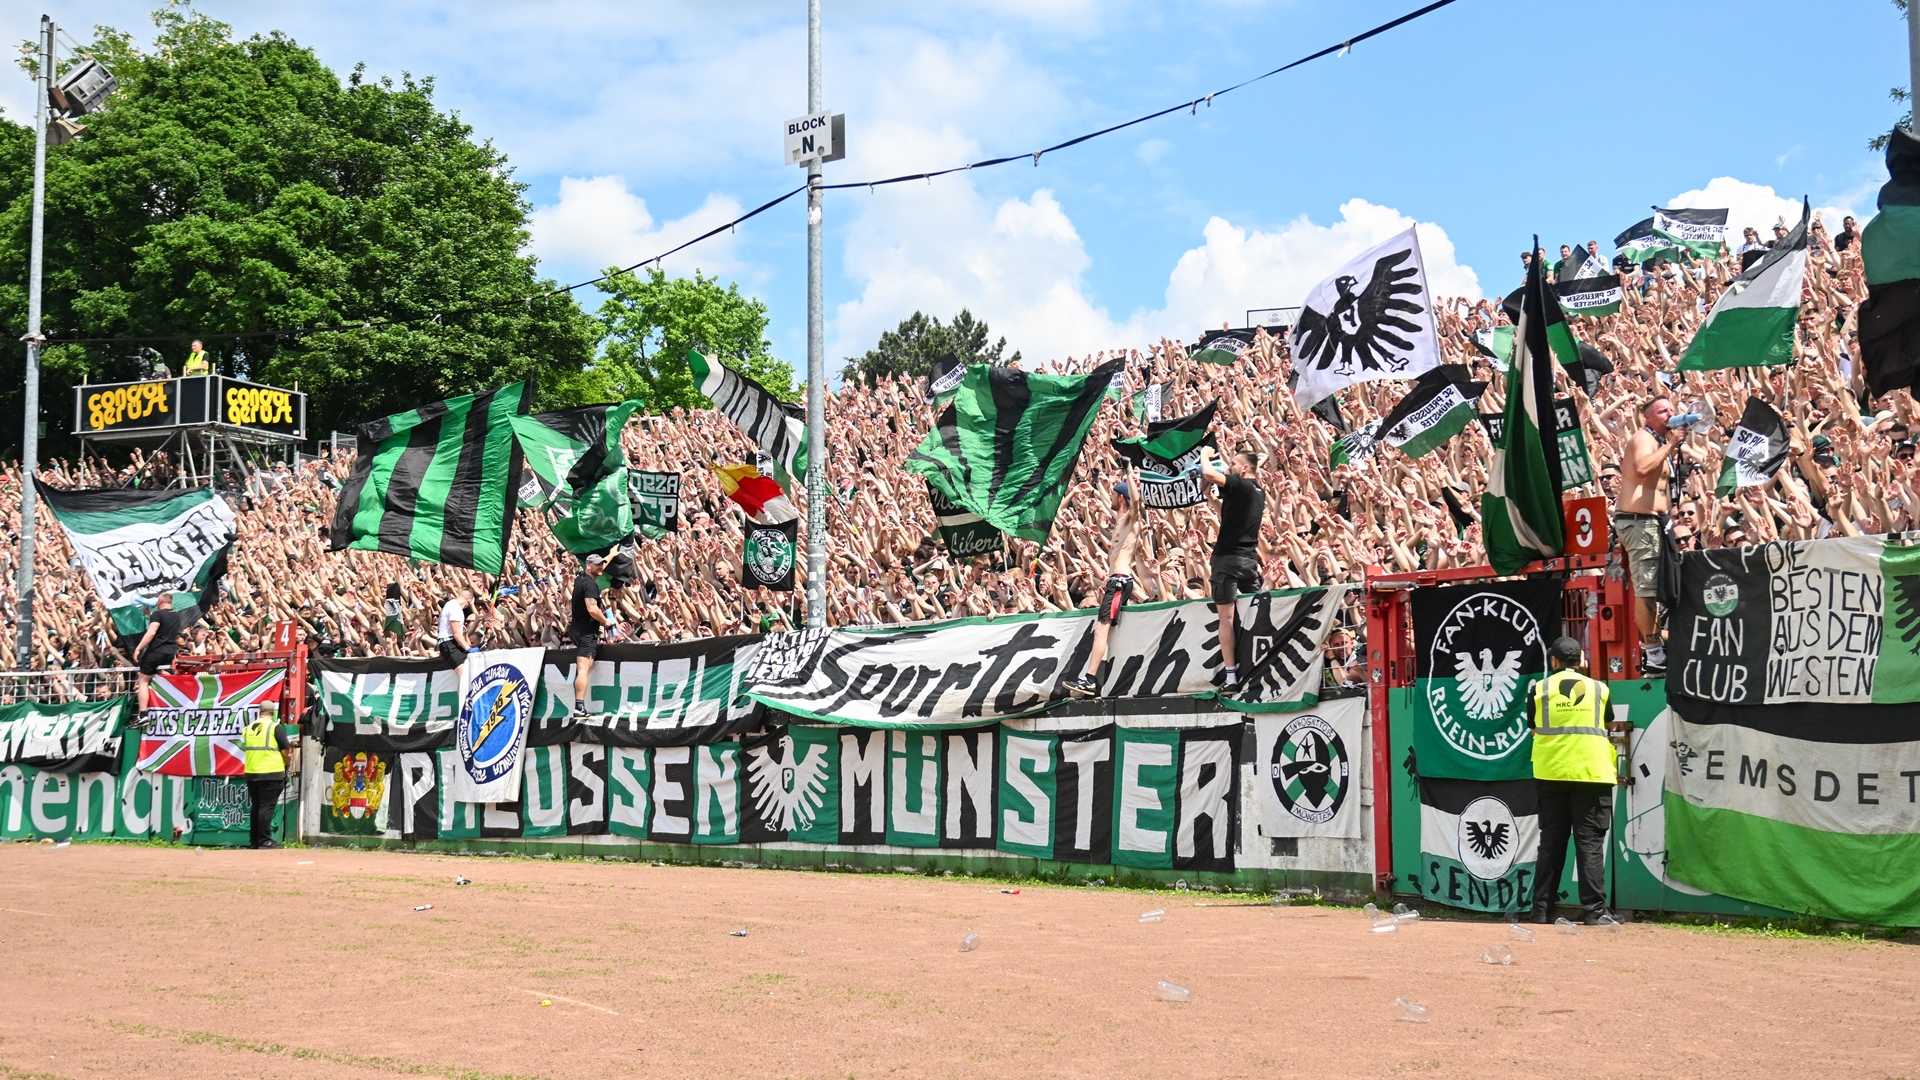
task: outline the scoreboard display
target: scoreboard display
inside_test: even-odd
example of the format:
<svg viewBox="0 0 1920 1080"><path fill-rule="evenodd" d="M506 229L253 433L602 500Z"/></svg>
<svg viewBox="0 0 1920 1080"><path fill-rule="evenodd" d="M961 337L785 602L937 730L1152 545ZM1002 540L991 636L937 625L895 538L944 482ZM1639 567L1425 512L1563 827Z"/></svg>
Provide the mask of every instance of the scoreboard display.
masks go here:
<svg viewBox="0 0 1920 1080"><path fill-rule="evenodd" d="M306 394L218 375L185 377L75 387L75 432L82 435L123 434L130 436L165 435L164 429L216 425L276 435L294 440L306 437Z"/></svg>

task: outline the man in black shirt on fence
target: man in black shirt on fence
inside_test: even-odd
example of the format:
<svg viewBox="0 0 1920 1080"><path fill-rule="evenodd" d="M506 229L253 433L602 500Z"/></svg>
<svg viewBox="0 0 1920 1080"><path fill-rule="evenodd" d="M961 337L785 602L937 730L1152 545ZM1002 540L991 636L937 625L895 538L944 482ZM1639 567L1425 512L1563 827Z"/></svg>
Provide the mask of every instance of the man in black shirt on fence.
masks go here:
<svg viewBox="0 0 1920 1080"><path fill-rule="evenodd" d="M613 622L602 606L602 590L596 579L606 563L605 555L589 554L583 559L584 567L573 584L568 635L576 654L575 697L573 716L577 719L585 718L589 676L603 632L612 628Z"/></svg>
<svg viewBox="0 0 1920 1080"><path fill-rule="evenodd" d="M1239 687L1235 647L1235 623L1236 601L1240 593L1258 591L1260 584L1260 530L1266 498L1256 480L1258 456L1250 451L1237 451L1225 469L1211 447L1202 449L1201 477L1221 490L1220 530L1210 562L1212 598L1219 613L1219 640L1223 663L1223 688L1231 692Z"/></svg>
<svg viewBox="0 0 1920 1080"><path fill-rule="evenodd" d="M178 640L185 621L183 615L173 611L173 593L165 592L158 597L149 625L132 655L139 667L137 705L139 711L145 712L148 700L147 691L151 677L163 671L169 672L177 653Z"/></svg>

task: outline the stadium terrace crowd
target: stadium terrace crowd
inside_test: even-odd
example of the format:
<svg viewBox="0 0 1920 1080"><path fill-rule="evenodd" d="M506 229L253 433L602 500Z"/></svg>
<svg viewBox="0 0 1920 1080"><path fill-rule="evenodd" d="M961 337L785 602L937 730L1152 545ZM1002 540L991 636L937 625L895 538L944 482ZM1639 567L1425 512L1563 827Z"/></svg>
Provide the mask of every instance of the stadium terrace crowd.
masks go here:
<svg viewBox="0 0 1920 1080"><path fill-rule="evenodd" d="M1103 579L1112 500L1105 493L1122 465L1107 440L1140 432L1132 399L1151 383L1165 383L1163 417L1186 415L1218 399L1215 429L1221 447L1264 454L1257 477L1267 493L1262 568L1268 588L1359 580L1370 566L1406 571L1484 562L1477 515L1491 448L1479 424L1417 461L1382 443L1375 456L1328 468L1336 427L1293 402L1285 342L1262 337L1231 367L1192 362L1176 341L1129 353L1126 396L1101 412L1047 545L1011 540L1005 556L953 559L941 548L923 480L903 467L935 416L918 381L847 382L828 401L830 623L874 624L1090 607ZM1674 366L1706 312L1739 269L1743 242L1720 259L1627 268L1625 306L1614 316L1571 318L1576 335L1612 361L1591 395L1560 373L1561 393L1577 399L1597 483L1574 494L1614 494L1624 447L1650 397L1712 416L1686 436L1673 523L1682 548L1891 531L1919 526L1913 403L1906 391L1866 401L1855 339L1856 309L1866 295L1858 244L1839 244L1815 221L1794 364L1779 368L1676 374ZM275 622L296 619L307 638L352 654L432 655L438 605L462 589L497 598L470 616L468 636L490 645L561 645L576 566L535 512L521 511L506 572L498 578L378 553L327 551L335 497L352 463L325 457L259 471L233 502L240 528L220 602L181 642L182 654L265 649ZM710 465L752 461L753 446L715 410L678 411L634 420L623 435L631 466L683 474L680 531L638 544L636 582L611 595L617 640L657 641L791 628L802 596L741 587L742 512L725 498ZM34 655L44 668L112 667L129 663L56 523L39 516ZM1208 596L1208 545L1217 530L1216 505L1153 512L1135 574L1142 601ZM1716 497L1723 447L1750 393L1769 401L1792 425L1792 462L1768 484ZM1456 298L1436 306L1445 362L1469 365L1491 384L1480 411L1501 408L1500 368L1472 346L1474 332L1508 322L1497 301ZM20 475L12 466L0 484L0 569L7 574L0 609L12 637ZM1411 384L1374 381L1339 394L1344 422L1354 428L1386 413ZM59 487L119 486L136 471L54 462L41 476ZM401 586L400 633L389 626L382 605L389 582ZM1330 643L1336 678L1352 658L1350 634ZM1113 357L1099 353L1044 368L1079 373Z"/></svg>

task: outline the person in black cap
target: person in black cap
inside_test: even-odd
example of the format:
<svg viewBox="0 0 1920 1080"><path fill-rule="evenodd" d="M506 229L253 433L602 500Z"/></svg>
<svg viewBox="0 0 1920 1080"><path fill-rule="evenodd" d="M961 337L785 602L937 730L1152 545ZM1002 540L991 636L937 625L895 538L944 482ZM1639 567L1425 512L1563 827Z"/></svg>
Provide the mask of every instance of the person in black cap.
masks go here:
<svg viewBox="0 0 1920 1080"><path fill-rule="evenodd" d="M596 553L585 556L582 570L576 577L572 591L568 635L576 655L575 690L573 716L577 719L587 716L586 704L589 676L603 633L613 628L613 621L603 608L601 587L596 579L606 562L605 555Z"/></svg>
<svg viewBox="0 0 1920 1080"><path fill-rule="evenodd" d="M1532 762L1538 797L1539 844L1531 918L1536 923L1552 923L1569 836L1575 841L1577 891L1587 925L1596 925L1611 917L1605 905L1604 879L1605 837L1611 822L1617 771L1614 746L1607 737L1611 715L1608 686L1581 673L1582 647L1574 638L1562 636L1553 642L1550 653L1553 670L1530 688L1527 714L1532 734Z"/></svg>

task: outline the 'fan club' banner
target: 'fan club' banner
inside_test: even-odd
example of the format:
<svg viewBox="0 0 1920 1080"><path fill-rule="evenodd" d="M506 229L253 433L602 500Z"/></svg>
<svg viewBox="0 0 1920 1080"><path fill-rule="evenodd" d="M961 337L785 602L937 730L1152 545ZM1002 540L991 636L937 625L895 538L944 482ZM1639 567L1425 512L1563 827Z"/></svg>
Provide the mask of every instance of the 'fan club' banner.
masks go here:
<svg viewBox="0 0 1920 1080"><path fill-rule="evenodd" d="M1519 580L1419 589L1411 597L1416 650L1416 712L1412 744L1420 777L1494 781L1532 778L1526 703L1529 686L1547 670L1547 647L1560 633L1563 583L1551 580Z"/></svg>
<svg viewBox="0 0 1920 1080"><path fill-rule="evenodd" d="M773 708L818 721L872 727L959 726L1031 714L1067 698L1061 682L1083 671L1090 652L1094 618L1088 611L966 620L901 628L806 630L771 638L749 675L750 695ZM1323 646L1345 593L1345 586L1242 596L1237 607L1240 691L1220 699L1229 708L1251 712L1292 710L1315 702L1323 677ZM1213 693L1220 664L1217 609L1208 600L1146 604L1125 611L1110 632L1108 659L1096 676L1106 697L1186 696Z"/></svg>
<svg viewBox="0 0 1920 1080"><path fill-rule="evenodd" d="M938 732L791 725L751 739L693 746L623 747L584 743L529 748L521 785L512 801L473 805L453 794L454 750L386 754L329 749L329 791L321 818L323 832L428 839L610 835L669 842L711 844L780 842L990 850L1053 860L1147 868L1232 871L1242 724L1217 727L1149 730L1107 726L1084 732L1033 732L999 724Z"/></svg>
<svg viewBox="0 0 1920 1080"><path fill-rule="evenodd" d="M285 670L280 668L226 673L158 674L149 682L150 700L144 719L138 768L145 772L176 776L244 776L244 758L240 746L242 730L266 713L277 718L284 690Z"/></svg>
<svg viewBox="0 0 1920 1080"><path fill-rule="evenodd" d="M584 719L574 720L574 654L569 650L548 651L538 659L526 734L527 745L537 747L577 742L630 746L684 745L718 740L751 728L763 710L743 696L743 675L762 639L756 634L666 644L618 643L603 645L590 674ZM327 719L323 740L330 748L376 755L454 747L462 706L461 668L439 660L316 658L311 662L320 682L320 703Z"/></svg>

